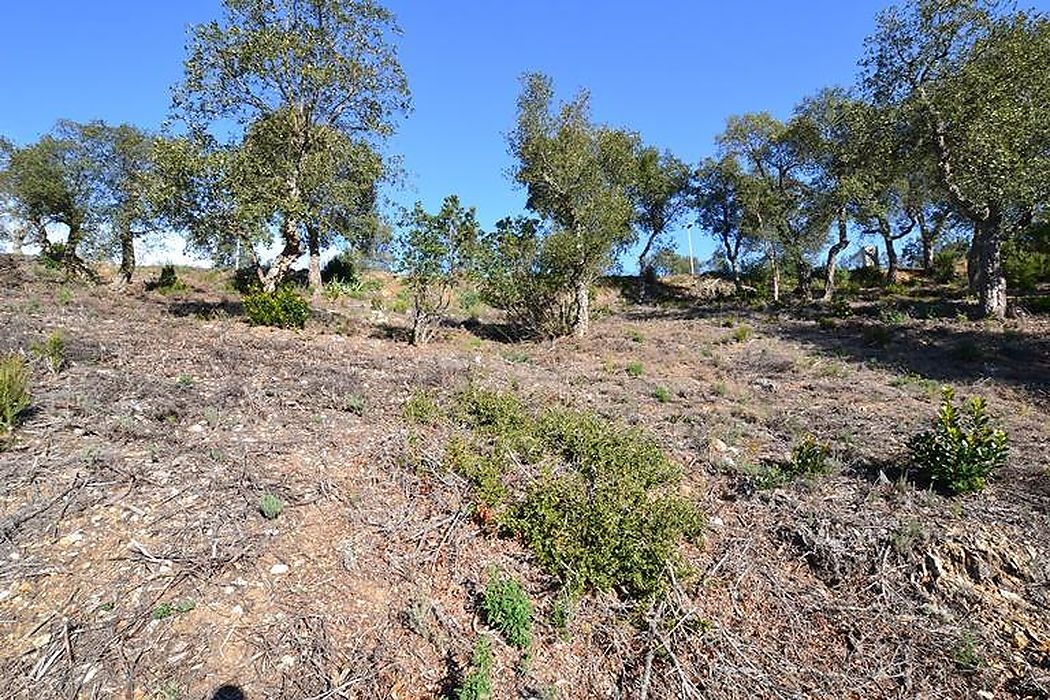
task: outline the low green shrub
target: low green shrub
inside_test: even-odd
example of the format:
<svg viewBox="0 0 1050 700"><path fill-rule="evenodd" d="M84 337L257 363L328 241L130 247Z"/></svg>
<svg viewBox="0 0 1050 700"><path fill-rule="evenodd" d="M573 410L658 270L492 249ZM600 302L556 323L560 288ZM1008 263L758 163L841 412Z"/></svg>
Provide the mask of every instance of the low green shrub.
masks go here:
<svg viewBox="0 0 1050 700"><path fill-rule="evenodd" d="M271 520L275 519L283 512L284 504L278 497L270 493L263 495L260 499L258 507L260 512L266 519Z"/></svg>
<svg viewBox="0 0 1050 700"><path fill-rule="evenodd" d="M247 293L242 297L245 313L252 325L267 326L282 328L303 328L310 315L310 304L293 287L285 286L273 292L257 291Z"/></svg>
<svg viewBox="0 0 1050 700"><path fill-rule="evenodd" d="M157 291L163 294L170 294L186 290L188 286L178 277L175 265L164 265L161 270L157 279L146 282L146 289L152 291Z"/></svg>
<svg viewBox="0 0 1050 700"><path fill-rule="evenodd" d="M461 684L455 690L455 700L492 700L492 683L491 676L493 664L493 658L489 639L483 636L478 639L474 646L470 667Z"/></svg>
<svg viewBox="0 0 1050 700"><path fill-rule="evenodd" d="M31 345L31 352L46 363L51 372L57 374L65 366L66 360L65 354L66 350L65 340L61 330L55 330L49 334L43 342Z"/></svg>
<svg viewBox="0 0 1050 700"><path fill-rule="evenodd" d="M521 650L526 650L531 646L532 634L533 606L520 582L512 578L506 577L496 572L485 587L481 607L485 623L500 633L509 645Z"/></svg>
<svg viewBox="0 0 1050 700"><path fill-rule="evenodd" d="M942 390L941 403L934 428L916 435L908 442L913 462L936 485L953 494L975 493L983 490L989 477L1005 465L1008 457L1007 437L1004 431L991 427L985 400L980 397L972 397L961 411L955 404L955 390L946 385Z"/></svg>
<svg viewBox="0 0 1050 700"><path fill-rule="evenodd" d="M402 406L402 414L405 419L418 424L426 425L435 423L440 419L442 412L434 398L429 392L419 389L414 392Z"/></svg>
<svg viewBox="0 0 1050 700"><path fill-rule="evenodd" d="M629 376L637 378L641 376L644 372L644 366L642 362L638 361L631 361L626 366L626 371Z"/></svg>
<svg viewBox="0 0 1050 700"><path fill-rule="evenodd" d="M0 360L0 436L8 433L14 426L19 417L30 404L31 398L29 388L30 381L29 368L23 357L18 354L11 354Z"/></svg>
<svg viewBox="0 0 1050 700"><path fill-rule="evenodd" d="M653 439L637 430L611 424L593 414L551 409L536 426L549 454L559 456L563 469L544 468L542 475L527 485L523 497L506 512L503 524L529 547L540 565L572 590L616 590L636 599L659 597L666 589L669 569L680 568L679 541L699 536L703 521L695 505L674 493L681 471L667 459Z"/></svg>

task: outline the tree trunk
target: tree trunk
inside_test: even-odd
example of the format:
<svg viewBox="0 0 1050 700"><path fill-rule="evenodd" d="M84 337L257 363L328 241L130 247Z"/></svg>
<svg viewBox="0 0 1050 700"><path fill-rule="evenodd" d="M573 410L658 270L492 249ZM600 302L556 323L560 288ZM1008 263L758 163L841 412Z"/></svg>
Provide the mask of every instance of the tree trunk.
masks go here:
<svg viewBox="0 0 1050 700"><path fill-rule="evenodd" d="M1001 264L1002 248L1001 219L997 212L980 224L976 237L979 241L977 248L978 255L980 310L983 317L1005 318L1007 310L1007 287Z"/></svg>
<svg viewBox="0 0 1050 700"><path fill-rule="evenodd" d="M744 292L744 289L738 257L738 255L734 255L733 257L728 259L736 293L737 296L742 296Z"/></svg>
<svg viewBox="0 0 1050 700"><path fill-rule="evenodd" d="M648 293L648 276L653 274L650 266L646 264L649 254L658 234L654 233L648 237L647 241L638 258L639 280L639 301L645 301Z"/></svg>
<svg viewBox="0 0 1050 700"><path fill-rule="evenodd" d="M301 254L301 247L298 226L292 218L285 218L281 228L284 247L273 263L269 270L263 277L263 290L272 294L288 276L292 266Z"/></svg>
<svg viewBox="0 0 1050 700"><path fill-rule="evenodd" d="M13 251L16 254L21 255L27 235L27 227L22 225L16 225L11 232Z"/></svg>
<svg viewBox="0 0 1050 700"><path fill-rule="evenodd" d="M973 233L970 247L967 252L967 279L969 292L974 295L978 294L983 285L983 272L980 265L981 255L980 249L983 241L979 224L975 223L973 227Z"/></svg>
<svg viewBox="0 0 1050 700"><path fill-rule="evenodd" d="M780 300L780 271L778 259L775 251L771 245L767 255L769 259L771 274L771 281L773 301L778 304Z"/></svg>
<svg viewBox="0 0 1050 700"><path fill-rule="evenodd" d="M323 281L321 276L320 253L320 238L316 226L307 224L308 239L309 261L309 284L312 290L313 298L319 299L323 291Z"/></svg>
<svg viewBox="0 0 1050 700"><path fill-rule="evenodd" d="M895 242L890 224L884 217L879 216L879 230L884 240L886 251L887 260L886 283L892 285L898 283L898 258L895 246Z"/></svg>
<svg viewBox="0 0 1050 700"><path fill-rule="evenodd" d="M937 228L931 228L928 223L924 214L920 212L918 220L920 231L920 240L922 255L922 266L923 272L927 275L931 275L933 268L933 248L937 232Z"/></svg>
<svg viewBox="0 0 1050 700"><path fill-rule="evenodd" d="M589 286L585 281L581 280L576 282L576 301L577 313L573 331L574 337L581 338L587 335L590 325L589 300Z"/></svg>
<svg viewBox="0 0 1050 700"><path fill-rule="evenodd" d="M834 292L834 281L837 264L837 259L841 252L847 248L849 244L847 222L845 211L840 210L838 217L838 240L831 247L828 252L825 269L825 284L823 297L823 301L828 302L832 300Z"/></svg>
<svg viewBox="0 0 1050 700"><path fill-rule="evenodd" d="M120 231L121 257L121 261L116 283L121 286L125 286L131 284L136 265L136 260L134 246L133 236L130 229L124 229Z"/></svg>

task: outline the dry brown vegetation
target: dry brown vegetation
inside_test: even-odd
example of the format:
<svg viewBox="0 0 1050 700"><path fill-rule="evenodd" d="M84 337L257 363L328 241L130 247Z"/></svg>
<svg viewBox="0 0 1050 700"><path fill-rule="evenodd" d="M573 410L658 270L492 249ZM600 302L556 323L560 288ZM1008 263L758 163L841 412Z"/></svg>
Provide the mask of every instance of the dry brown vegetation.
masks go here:
<svg viewBox="0 0 1050 700"><path fill-rule="evenodd" d="M665 287L663 305L635 307L607 286L595 305L606 310L586 340L510 344L487 322L448 327L422 350L402 341L407 319L355 301L326 302L304 333L249 327L218 273L183 271L189 287L175 295L67 285L26 259L0 260L0 353L25 350L59 328L66 338L66 367L57 373L34 363L32 406L0 454L0 688L11 698L207 698L228 683L250 698L433 698L454 692L484 626L478 615L480 594L494 566L523 581L537 614L529 661L493 635L495 697L578 698L869 698L1050 697L1050 322L1038 316L993 325L960 319L952 305L898 298L911 315L887 313L887 301L859 301L851 318L834 320L811 309L775 312L699 299L697 288ZM419 387L445 398L468 383L517 392L529 406L565 405L594 411L650 432L685 471L682 492L698 502L708 521L702 544L681 549L693 574L675 582L667 598L641 610L613 594L585 596L563 633L550 624L556 588L519 543L498 535L476 511L469 482L440 468L440 436L403 419L401 406ZM949 499L908 477L905 441L930 423L941 382L988 397L990 410L1010 435L1011 463L982 495ZM763 465L782 461L806 433L831 445L833 473L769 490L754 488ZM266 492L285 503L277 519L264 519L257 505Z"/></svg>

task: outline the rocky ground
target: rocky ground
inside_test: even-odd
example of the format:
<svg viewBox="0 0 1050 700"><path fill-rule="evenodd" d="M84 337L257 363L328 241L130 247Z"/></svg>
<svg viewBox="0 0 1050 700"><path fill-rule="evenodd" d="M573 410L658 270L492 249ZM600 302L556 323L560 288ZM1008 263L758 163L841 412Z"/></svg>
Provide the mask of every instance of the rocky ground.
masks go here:
<svg viewBox="0 0 1050 700"><path fill-rule="evenodd" d="M478 595L495 567L522 579L538 613L529 661L493 636L495 697L578 698L1050 698L1050 321L1035 315L993 325L967 320L958 307L922 297L856 301L845 319L806 309L773 311L704 300L693 287L664 287L660 305L629 304L610 285L595 304L602 313L588 339L510 343L487 320L445 328L436 342L420 350L402 341L406 320L381 301L327 300L304 332L250 327L217 273L188 274L189 288L175 294L72 285L23 258L0 260L0 352L27 352L57 330L66 339L65 363L55 371L35 358L32 408L0 454L0 688L11 698L212 698L308 698L440 698L460 683L475 641L488 630L478 617ZM554 585L519 543L491 532L474 514L468 482L407 456L441 449L402 417L402 404L420 387L443 397L470 383L517 392L531 407L564 404L645 428L686 471L682 491L699 503L709 523L701 546L682 545L693 575L675 583L667 600L640 612L613 593L584 597L564 633L547 622L556 600ZM951 499L910 476L905 441L931 422L942 382L988 399L990 411L1010 435L1011 461L983 494ZM834 472L769 490L755 487L763 465L781 461L807 433L830 443ZM266 492L287 504L279 517L266 520L257 506Z"/></svg>

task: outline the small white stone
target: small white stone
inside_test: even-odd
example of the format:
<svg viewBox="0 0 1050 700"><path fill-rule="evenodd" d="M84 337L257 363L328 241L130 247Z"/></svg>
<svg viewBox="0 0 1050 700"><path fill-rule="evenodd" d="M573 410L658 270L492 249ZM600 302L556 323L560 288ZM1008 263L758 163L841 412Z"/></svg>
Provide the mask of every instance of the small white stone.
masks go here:
<svg viewBox="0 0 1050 700"><path fill-rule="evenodd" d="M244 610L241 605L235 605L231 610L232 613L236 615L242 615L244 614Z"/></svg>
<svg viewBox="0 0 1050 700"><path fill-rule="evenodd" d="M287 564L279 563L273 565L270 570L271 575L282 575L288 573L290 568Z"/></svg>
<svg viewBox="0 0 1050 700"><path fill-rule="evenodd" d="M709 525L714 528L720 528L724 526L724 520L718 516L713 516L708 521Z"/></svg>

